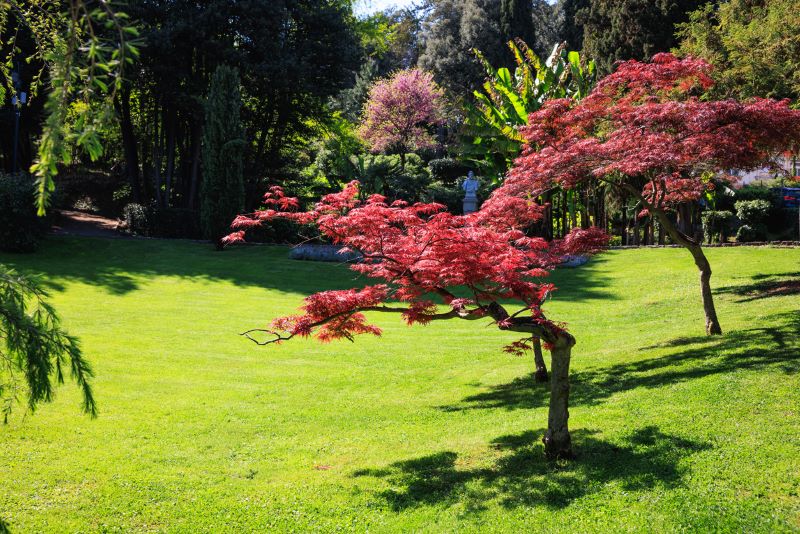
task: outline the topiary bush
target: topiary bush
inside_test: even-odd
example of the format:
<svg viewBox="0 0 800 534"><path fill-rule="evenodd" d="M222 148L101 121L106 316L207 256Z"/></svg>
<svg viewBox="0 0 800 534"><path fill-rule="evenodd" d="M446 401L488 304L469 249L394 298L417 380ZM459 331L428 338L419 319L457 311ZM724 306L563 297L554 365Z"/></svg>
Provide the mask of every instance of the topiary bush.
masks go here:
<svg viewBox="0 0 800 534"><path fill-rule="evenodd" d="M735 205L737 216L743 224L753 226L757 224L762 224L769 218L772 207L772 203L766 200L751 200L747 201L737 201Z"/></svg>
<svg viewBox="0 0 800 534"><path fill-rule="evenodd" d="M765 241L767 237L766 227L762 224L757 224L753 226L747 224L743 224L739 228L736 235L737 242L746 242Z"/></svg>
<svg viewBox="0 0 800 534"><path fill-rule="evenodd" d="M733 213L729 211L716 211L708 210L702 213L702 221L705 240L709 244L715 241L719 243L724 243L727 239L728 233L733 217Z"/></svg>
<svg viewBox="0 0 800 534"><path fill-rule="evenodd" d="M122 215L127 231L135 235L145 236L149 236L151 232L151 227L149 211L149 207L136 203L130 203L123 207Z"/></svg>
<svg viewBox="0 0 800 534"><path fill-rule="evenodd" d="M35 205L35 187L33 179L25 174L6 174L0 173L0 250L7 252L32 252L36 250L50 225L50 219L37 216Z"/></svg>
<svg viewBox="0 0 800 534"><path fill-rule="evenodd" d="M450 185L438 181L430 184L426 189L423 196L423 201L428 202L435 202L447 206L448 211L455 214L461 214L463 207L463 203L464 191L457 185Z"/></svg>
<svg viewBox="0 0 800 534"><path fill-rule="evenodd" d="M455 185L460 177L464 176L468 173L469 168L457 160L450 158L432 159L428 165L433 180L443 183L445 185Z"/></svg>
<svg viewBox="0 0 800 534"><path fill-rule="evenodd" d="M745 201L739 201L735 203L737 217L742 224L737 233L737 241L742 242L763 241L768 239L768 235L766 223L770 216L773 207L771 202L766 200L749 200Z"/></svg>

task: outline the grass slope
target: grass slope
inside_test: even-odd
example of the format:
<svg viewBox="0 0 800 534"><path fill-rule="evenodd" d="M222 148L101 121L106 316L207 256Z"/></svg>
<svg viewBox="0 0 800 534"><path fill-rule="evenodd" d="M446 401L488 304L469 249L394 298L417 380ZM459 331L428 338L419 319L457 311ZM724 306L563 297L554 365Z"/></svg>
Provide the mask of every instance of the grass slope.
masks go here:
<svg viewBox="0 0 800 534"><path fill-rule="evenodd" d="M578 340L574 355L571 420L578 461L556 465L544 462L540 440L546 421L547 390L531 381L532 361L502 354L499 347L513 336L473 322L450 322L409 329L394 317L378 317L385 336L324 345L305 340L259 349L236 334L296 308L302 296L319 289L348 287L354 275L339 265L288 261L285 248L253 247L218 253L195 243L62 238L49 240L35 256L0 256L0 260L25 272L41 274L52 288L53 301L94 365L101 416L94 421L78 413L78 394L72 383L61 388L55 402L0 429L0 515L14 532L165 531L487 531L729 531L772 532L800 530L800 297L795 286L781 281L800 277L800 249L709 249L724 338L704 337L697 274L686 251L670 249L608 252L579 269L561 269L553 276L560 289L547 309L551 317L567 321Z"/></svg>

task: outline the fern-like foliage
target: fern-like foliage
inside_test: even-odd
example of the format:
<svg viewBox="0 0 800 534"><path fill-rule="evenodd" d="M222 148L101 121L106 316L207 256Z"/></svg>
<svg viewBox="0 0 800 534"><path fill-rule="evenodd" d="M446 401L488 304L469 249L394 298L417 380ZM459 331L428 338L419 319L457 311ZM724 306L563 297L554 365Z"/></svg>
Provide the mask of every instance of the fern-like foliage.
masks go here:
<svg viewBox="0 0 800 534"><path fill-rule="evenodd" d="M82 410L95 418L98 411L90 383L93 373L89 364L83 357L77 339L66 332L62 327L57 313L47 301L47 294L36 282L0 265L0 399L3 418L6 423L15 403L24 402L32 413L41 402L49 402L53 399L56 386L64 382L67 372L82 390Z"/></svg>

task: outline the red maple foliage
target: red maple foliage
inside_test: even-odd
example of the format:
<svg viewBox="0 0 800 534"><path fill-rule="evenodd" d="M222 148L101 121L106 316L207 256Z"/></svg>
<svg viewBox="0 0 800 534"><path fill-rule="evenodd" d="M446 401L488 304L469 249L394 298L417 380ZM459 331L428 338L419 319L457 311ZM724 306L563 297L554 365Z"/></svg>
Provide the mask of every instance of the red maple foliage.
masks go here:
<svg viewBox="0 0 800 534"><path fill-rule="evenodd" d="M566 419L566 393L564 388L573 338L562 325L547 319L542 311L542 304L555 287L541 279L566 255L597 252L607 245L608 237L599 229L575 229L566 239L550 242L526 235L523 229L540 217L542 207L534 202L514 197L496 200L491 209L464 216L449 214L442 205L396 201L390 204L380 195L372 195L364 201L359 200L358 182L351 182L339 193L327 195L309 211L298 211L297 199L287 198L279 187L273 187L264 197L265 209L238 217L232 225L237 231L223 240L227 245L243 240L247 229L277 218L316 224L322 235L334 243L360 253L362 260L349 266L353 270L380 283L355 289L324 291L306 297L300 314L274 319L267 328L248 331L246 335L260 344L280 342L298 336L314 336L322 342L366 333L380 335L380 328L368 322L364 312L399 313L409 325L447 319L475 320L489 317L500 329L524 333L524 339L542 339L553 355L553 379L562 381L554 389L558 397L556 409L561 415L553 419L546 443L550 454L557 456L568 455L570 447ZM523 340L509 345L506 350L515 354L528 345ZM515 302L519 310L509 313L501 302ZM442 310L435 300L443 302L446 308ZM257 334L265 335L266 339L254 339Z"/></svg>
<svg viewBox="0 0 800 534"><path fill-rule="evenodd" d="M711 272L699 243L679 231L667 213L679 204L697 199L712 186L710 178L724 179L731 169L755 169L769 163L772 157L788 149L796 151L800 145L800 111L790 109L788 101L760 99L744 102L732 100L708 101L704 93L712 84L710 64L698 59L679 59L670 54L657 54L650 63L628 61L621 64L614 73L600 81L590 95L579 101L564 99L549 101L538 111L530 115L528 126L522 129L527 145L505 182L485 204L488 211L506 203L509 196L523 198L535 197L555 187L571 189L593 181L608 184L625 196L639 199L645 211L655 216L674 241L690 250L700 271L708 333L721 333L708 284Z"/></svg>
<svg viewBox="0 0 800 534"><path fill-rule="evenodd" d="M513 198L495 204L502 216L486 210L462 217L446 212L444 205L396 201L388 205L384 196L372 195L363 202L359 200L358 182L351 182L339 193L327 195L309 211L299 212L297 199L286 197L281 187L273 187L264 197L265 209L237 217L231 226L237 231L224 238L225 245L244 240L246 230L277 218L317 225L322 236L362 255L362 261L350 265L352 270L383 283L353 289L321 292L307 297L299 315L276 319L266 331L273 335L267 342L286 340L294 336L315 336L324 341L351 337L363 333L381 334L379 328L366 323L362 311L384 311L401 313L408 324L455 318L471 319L492 315L488 306L500 300L518 301L529 315L548 328L560 329L542 315L541 304L554 287L539 280L568 255L597 252L607 244L607 236L596 228L576 229L563 240L548 242L540 238L526 236L522 229L539 218L542 207L534 202ZM431 297L437 296L451 309L441 314ZM404 307L389 306L388 302L403 303ZM467 296L457 298L456 292Z"/></svg>

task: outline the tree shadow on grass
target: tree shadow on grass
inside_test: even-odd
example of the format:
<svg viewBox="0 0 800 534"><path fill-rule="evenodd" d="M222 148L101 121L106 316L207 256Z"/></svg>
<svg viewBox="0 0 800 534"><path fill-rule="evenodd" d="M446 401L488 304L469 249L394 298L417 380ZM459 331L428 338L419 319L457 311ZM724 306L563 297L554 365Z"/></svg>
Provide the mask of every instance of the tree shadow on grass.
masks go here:
<svg viewBox="0 0 800 534"><path fill-rule="evenodd" d="M772 297L800 294L800 272L790 272L792 273L768 274L764 274L756 275L751 277L752 282L747 284L721 287L714 291L718 294L729 294L741 297L736 302L747 302Z"/></svg>
<svg viewBox="0 0 800 534"><path fill-rule="evenodd" d="M63 290L67 283L78 282L102 288L112 295L123 295L139 289L148 279L164 276L196 281L227 281L237 286L273 288L292 293L308 294L323 289L350 287L356 275L339 264L288 260L288 247L272 246L239 247L219 253L209 244L180 240L79 238L73 237L52 237L45 241L40 250L33 254L0 254L0 261L22 271L39 275L46 286L57 291Z"/></svg>
<svg viewBox="0 0 800 534"><path fill-rule="evenodd" d="M585 300L619 300L618 296L604 289L609 285L609 278L605 273L603 267L609 260L601 254L591 258L588 263L578 267L560 267L554 270L545 281L554 283L557 289L554 295L555 300L565 300L573 303Z"/></svg>
<svg viewBox="0 0 800 534"><path fill-rule="evenodd" d="M576 371L571 374L570 406L599 404L614 394L639 388L651 389L704 377L741 370L755 371L767 368L780 370L788 375L800 372L800 311L776 315L768 318L772 326L730 332L721 337L682 337L656 346L644 347L640 350L675 348L680 350L658 357L613 365L609 367ZM491 386L488 390L466 397L456 404L440 407L445 411L458 411L474 409L526 409L546 406L549 401L549 390L546 384L537 384L532 374L507 383Z"/></svg>
<svg viewBox="0 0 800 534"><path fill-rule="evenodd" d="M465 503L468 510L477 511L484 509L487 501L495 501L507 508L538 505L554 509L563 508L582 496L601 490L608 483L618 483L625 491L636 491L659 487L674 487L681 484L686 468L681 462L686 457L709 448L707 444L664 433L652 425L637 430L617 444L597 438L597 431L579 430L571 433L578 456L574 461L554 463L546 460L540 440L543 430L499 437L491 442L499 456L491 466L471 467L460 465L458 453L447 451L395 463L384 468L360 470L352 474L356 477L375 477L384 479L390 487L379 494L396 512L422 505Z"/></svg>
<svg viewBox="0 0 800 534"><path fill-rule="evenodd" d="M284 246L264 246L238 247L222 252L216 251L210 244L180 240L79 238L62 236L47 239L40 250L33 254L1 254L0 261L20 270L39 274L46 286L61 292L69 282L78 282L100 287L112 295L123 295L139 289L144 280L161 276L169 276L196 281L227 281L238 286L275 289L289 293L310 294L320 290L349 288L356 284L375 283L347 269L347 263L302 261L288 259L289 248ZM555 298L567 297L572 301L584 299L606 299L615 298L602 288L608 281L600 266L607 260L599 256L579 268L557 269L552 278L562 287Z"/></svg>

